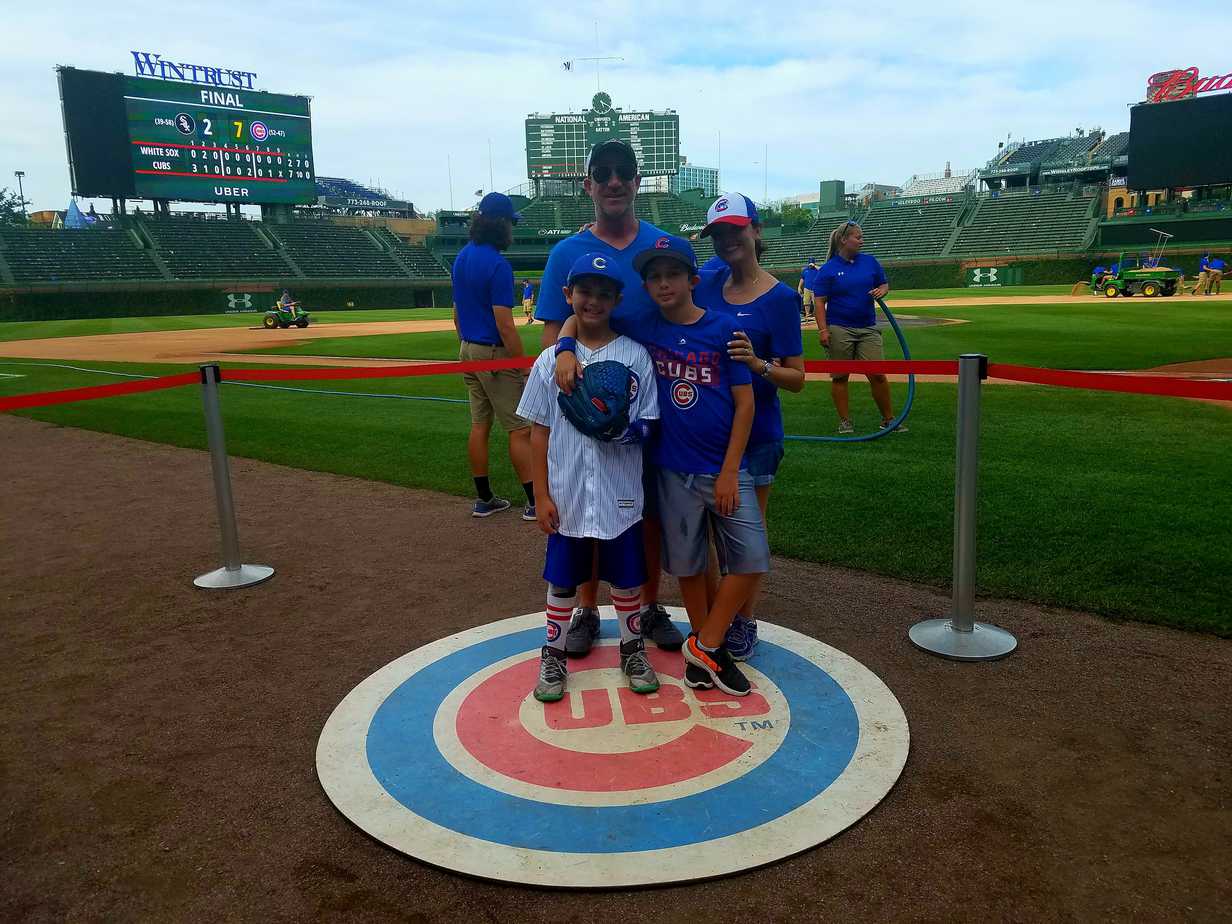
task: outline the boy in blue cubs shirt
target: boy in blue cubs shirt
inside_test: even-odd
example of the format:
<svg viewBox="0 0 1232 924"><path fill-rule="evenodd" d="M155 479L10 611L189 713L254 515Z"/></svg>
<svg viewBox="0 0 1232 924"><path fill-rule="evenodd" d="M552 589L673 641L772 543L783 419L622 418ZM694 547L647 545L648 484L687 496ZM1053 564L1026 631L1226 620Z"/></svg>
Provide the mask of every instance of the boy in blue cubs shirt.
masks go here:
<svg viewBox="0 0 1232 924"><path fill-rule="evenodd" d="M728 358L728 343L735 338L733 318L694 305L691 292L699 280L693 248L681 238L665 235L634 257L633 265L659 310L613 321L613 328L645 345L654 363L661 416L660 434L651 454L657 468L664 569L678 578L692 630L682 650L687 663L685 681L691 687L717 686L731 695L746 696L751 686L723 644L738 607L753 594L769 567L769 550L752 480L742 463L755 412L749 367ZM715 528L715 543L726 569L712 604L708 603L706 573L710 523ZM558 350L559 377L568 382L572 360L560 355L572 349L573 321L564 325Z"/></svg>
<svg viewBox="0 0 1232 924"><path fill-rule="evenodd" d="M610 329L609 318L621 298L622 276L601 252L579 256L570 269L563 294L574 312L576 357L585 364L613 360L632 370L628 428L620 438L609 443L583 434L567 421L557 399L554 347L545 348L532 367L517 413L532 423L531 452L538 525L548 536L544 578L548 581L546 643L542 650L539 677L533 696L544 703L562 699L566 687L568 650L566 640L579 586L591 580L592 569L609 584L620 630L620 665L633 692L651 693L659 689L658 677L646 658L640 623L640 588L646 579L643 533L642 447L636 444L646 440L658 415L657 391L649 385L654 372L645 348Z"/></svg>

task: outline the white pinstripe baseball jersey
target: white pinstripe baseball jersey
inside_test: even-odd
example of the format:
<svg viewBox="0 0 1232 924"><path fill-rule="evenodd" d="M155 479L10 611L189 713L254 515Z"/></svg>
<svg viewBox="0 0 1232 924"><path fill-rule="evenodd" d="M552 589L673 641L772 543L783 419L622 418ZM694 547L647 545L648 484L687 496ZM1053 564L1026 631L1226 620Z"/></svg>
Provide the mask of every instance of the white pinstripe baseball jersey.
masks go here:
<svg viewBox="0 0 1232 924"><path fill-rule="evenodd" d="M544 349L532 367L517 413L525 419L550 428L548 447L548 488L559 514L559 533L574 538L614 539L641 519L644 501L642 483L642 446L600 441L582 434L566 420L557 401L558 388L555 383L555 346ZM625 336L617 336L613 341L594 351L577 342L576 358L584 366L603 360L617 360L632 369L638 386L630 405L629 420L659 418L659 410L653 366L645 348Z"/></svg>

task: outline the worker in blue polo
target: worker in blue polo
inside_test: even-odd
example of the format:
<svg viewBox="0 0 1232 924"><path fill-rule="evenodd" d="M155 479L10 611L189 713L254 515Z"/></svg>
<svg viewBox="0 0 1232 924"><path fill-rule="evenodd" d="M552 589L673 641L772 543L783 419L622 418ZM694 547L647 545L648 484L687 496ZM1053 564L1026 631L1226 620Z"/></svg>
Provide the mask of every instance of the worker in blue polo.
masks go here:
<svg viewBox="0 0 1232 924"><path fill-rule="evenodd" d="M803 308L803 319L812 319L815 313L815 296L813 290L819 268L814 257L810 257L807 264L802 268L800 280L797 287L797 292L801 295Z"/></svg>
<svg viewBox="0 0 1232 924"><path fill-rule="evenodd" d="M1091 288L1092 294L1097 294L1101 291L1103 283L1108 272L1107 268L1101 264L1096 266L1093 270L1091 276Z"/></svg>
<svg viewBox="0 0 1232 924"><path fill-rule="evenodd" d="M542 343L544 348L556 342L562 322L573 314L564 296L568 271L578 258L588 253L602 254L624 280L623 295L614 312L615 317L634 316L655 311L657 307L646 292L640 275L632 269L632 259L638 253L652 246L665 232L646 221L637 219L634 202L642 180L636 156L629 143L613 138L594 144L586 160L583 186L594 205L594 221L586 229L560 241L551 250L540 286L539 299L533 316L544 324Z"/></svg>

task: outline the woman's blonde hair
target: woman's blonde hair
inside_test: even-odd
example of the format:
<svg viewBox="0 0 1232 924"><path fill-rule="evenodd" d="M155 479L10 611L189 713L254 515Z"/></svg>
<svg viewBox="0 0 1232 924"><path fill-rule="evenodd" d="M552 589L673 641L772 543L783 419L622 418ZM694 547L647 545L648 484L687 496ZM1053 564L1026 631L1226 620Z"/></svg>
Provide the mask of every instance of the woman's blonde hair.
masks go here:
<svg viewBox="0 0 1232 924"><path fill-rule="evenodd" d="M846 221L832 231L829 237L827 260L831 259L836 255L841 244L851 232L851 229L858 227L857 223L853 221Z"/></svg>

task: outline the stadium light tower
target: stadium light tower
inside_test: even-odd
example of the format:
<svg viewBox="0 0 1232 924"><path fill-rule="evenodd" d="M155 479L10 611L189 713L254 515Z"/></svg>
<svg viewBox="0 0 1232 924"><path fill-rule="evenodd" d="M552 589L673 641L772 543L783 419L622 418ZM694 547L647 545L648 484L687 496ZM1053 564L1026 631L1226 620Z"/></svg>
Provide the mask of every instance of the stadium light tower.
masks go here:
<svg viewBox="0 0 1232 924"><path fill-rule="evenodd" d="M24 191L22 181L26 173L21 170L17 170L13 173L17 179L19 186L19 198L21 203L23 220L27 225L29 221L26 207L26 201L24 198Z"/></svg>

